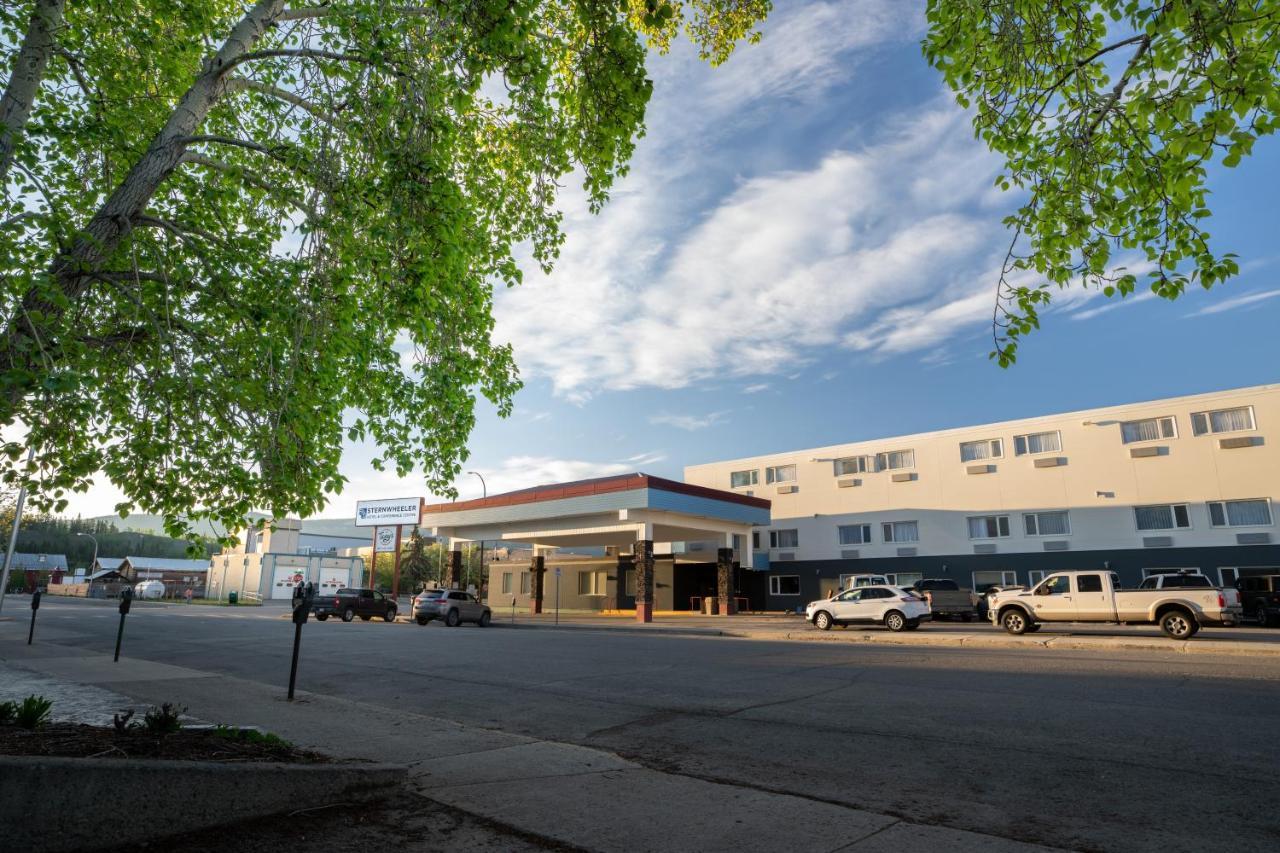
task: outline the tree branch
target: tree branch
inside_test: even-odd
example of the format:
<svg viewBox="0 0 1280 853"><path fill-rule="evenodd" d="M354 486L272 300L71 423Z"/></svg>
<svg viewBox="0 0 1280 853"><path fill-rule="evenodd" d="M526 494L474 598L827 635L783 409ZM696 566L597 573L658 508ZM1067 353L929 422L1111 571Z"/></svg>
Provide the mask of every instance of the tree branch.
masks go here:
<svg viewBox="0 0 1280 853"><path fill-rule="evenodd" d="M356 55L309 48L299 48L295 49L271 49L246 52L232 59L225 65L224 70L229 70L242 63L271 58L300 58L323 59L371 65L377 64L374 60Z"/></svg>
<svg viewBox="0 0 1280 853"><path fill-rule="evenodd" d="M1137 65L1150 47L1151 39L1150 35L1142 35L1138 41L1139 47L1127 65L1123 73L1111 92L1099 107L1095 116L1086 129L1082 137L1083 141L1089 141L1105 117L1115 106L1131 79L1133 74L1137 69Z"/></svg>
<svg viewBox="0 0 1280 853"><path fill-rule="evenodd" d="M189 151L183 154L180 163L188 163L205 166L230 175L242 178L245 182L273 195L283 198L296 207L315 218L316 214L315 207L299 197L297 193L264 177L259 173L247 167L232 164ZM245 147L251 147L251 150L258 150L255 143L245 143Z"/></svg>
<svg viewBox="0 0 1280 853"><path fill-rule="evenodd" d="M291 104L300 108L319 120L340 129L345 129L347 123L337 116L324 110L319 106L292 92L277 87L244 77L233 77L227 81L227 88L228 92L252 90Z"/></svg>
<svg viewBox="0 0 1280 853"><path fill-rule="evenodd" d="M4 93L0 100L0 187L4 186L12 163L16 144L27 124L49 59L55 48L55 31L62 25L64 13L64 0L37 0L25 35Z"/></svg>

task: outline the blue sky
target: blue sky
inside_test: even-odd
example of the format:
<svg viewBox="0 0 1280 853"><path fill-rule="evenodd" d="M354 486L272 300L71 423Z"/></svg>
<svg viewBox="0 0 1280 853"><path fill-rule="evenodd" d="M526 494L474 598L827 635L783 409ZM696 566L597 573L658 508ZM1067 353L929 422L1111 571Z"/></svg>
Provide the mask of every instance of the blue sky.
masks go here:
<svg viewBox="0 0 1280 853"><path fill-rule="evenodd" d="M988 360L994 275L1009 238L999 221L1017 201L992 189L999 163L972 138L969 122L920 55L923 1L830 0L782 3L764 27L764 39L712 70L682 47L649 63L656 90L633 167L602 214L592 217L574 187L562 196L567 242L555 272L547 277L529 265L524 286L496 296L497 337L513 344L526 384L508 421L483 408L467 466L485 475L491 493L535 484L636 470L679 478L685 464L1174 395L1271 382L1280 378L1280 258L1271 199L1280 174L1280 143L1267 138L1238 169L1213 171L1210 228L1218 248L1238 252L1244 272L1228 285L1170 303L1140 295L1120 302L1079 290L1060 294L1042 329L1024 343L1017 366L1003 371ZM423 495L421 480L372 471L369 447L350 446L343 462L350 486L332 500L325 516L350 515L358 498ZM106 485L72 501L71 513L107 514L119 496ZM463 497L479 496L479 479L465 476L457 484Z"/></svg>

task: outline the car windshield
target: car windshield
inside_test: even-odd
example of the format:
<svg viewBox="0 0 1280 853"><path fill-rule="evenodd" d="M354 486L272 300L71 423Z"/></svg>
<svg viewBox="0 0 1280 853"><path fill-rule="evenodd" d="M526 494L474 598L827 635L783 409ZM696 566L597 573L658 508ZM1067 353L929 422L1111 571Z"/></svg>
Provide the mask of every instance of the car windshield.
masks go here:
<svg viewBox="0 0 1280 853"><path fill-rule="evenodd" d="M442 598L445 594L443 590L426 590L421 593L419 597L426 598Z"/></svg>

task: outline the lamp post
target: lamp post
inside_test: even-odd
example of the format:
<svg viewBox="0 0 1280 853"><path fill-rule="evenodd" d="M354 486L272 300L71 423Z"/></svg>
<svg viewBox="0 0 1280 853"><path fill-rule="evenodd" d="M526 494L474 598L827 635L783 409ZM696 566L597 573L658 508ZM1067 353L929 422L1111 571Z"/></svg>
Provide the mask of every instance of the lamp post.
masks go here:
<svg viewBox="0 0 1280 853"><path fill-rule="evenodd" d="M479 576L477 587L477 597L478 597L484 582L484 552L485 544L483 539L480 543L480 555ZM467 473L477 476L480 480L482 484L482 499L487 498L487 485L483 476L478 471L468 471Z"/></svg>
<svg viewBox="0 0 1280 853"><path fill-rule="evenodd" d="M16 548L21 520L27 491L25 483L20 486L16 501L9 543L3 561L3 567L0 571L0 609L1 611L9 582L12 561ZM30 467L35 455L35 447L33 443L29 449L26 466Z"/></svg>
<svg viewBox="0 0 1280 853"><path fill-rule="evenodd" d="M95 536L91 534L82 532L78 532L76 537L85 537L90 538L93 542L93 555L89 569L88 574L93 574L94 568L97 562L98 554L98 542Z"/></svg>

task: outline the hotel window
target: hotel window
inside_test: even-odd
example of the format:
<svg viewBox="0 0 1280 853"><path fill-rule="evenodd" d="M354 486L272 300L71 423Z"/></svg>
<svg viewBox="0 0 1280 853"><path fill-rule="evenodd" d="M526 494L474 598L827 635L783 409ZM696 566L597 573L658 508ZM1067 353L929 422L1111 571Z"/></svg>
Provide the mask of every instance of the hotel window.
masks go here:
<svg viewBox="0 0 1280 853"><path fill-rule="evenodd" d="M868 456L851 456L834 460L834 470L835 476L841 476L868 472Z"/></svg>
<svg viewBox="0 0 1280 853"><path fill-rule="evenodd" d="M1002 538L1010 536L1010 521L1008 515L989 515L985 516L969 517L967 520L970 539L979 539Z"/></svg>
<svg viewBox="0 0 1280 853"><path fill-rule="evenodd" d="M758 470L750 470L731 472L731 488L741 488L758 484Z"/></svg>
<svg viewBox="0 0 1280 853"><path fill-rule="evenodd" d="M793 463L792 465L774 466L766 468L766 484L794 482L797 478L796 473L796 467Z"/></svg>
<svg viewBox="0 0 1280 853"><path fill-rule="evenodd" d="M891 470L915 467L914 450L901 450L876 454L876 467L877 471Z"/></svg>
<svg viewBox="0 0 1280 853"><path fill-rule="evenodd" d="M1193 432L1195 436L1228 432L1254 430L1256 425L1252 406L1193 413L1191 417Z"/></svg>
<svg viewBox="0 0 1280 853"><path fill-rule="evenodd" d="M505 572L502 574L501 589L501 593L508 596L512 590L512 572Z"/></svg>
<svg viewBox="0 0 1280 853"><path fill-rule="evenodd" d="M1121 423L1122 444L1176 438L1176 422L1174 417L1162 417L1131 421Z"/></svg>
<svg viewBox="0 0 1280 853"><path fill-rule="evenodd" d="M1273 521L1268 499L1253 499L1212 502L1208 504L1211 522L1213 527L1260 526L1270 526Z"/></svg>
<svg viewBox="0 0 1280 853"><path fill-rule="evenodd" d="M1017 584L1016 572L1000 570L972 571L973 591L980 594L985 592L994 586L1013 586Z"/></svg>
<svg viewBox="0 0 1280 853"><path fill-rule="evenodd" d="M1003 444L1002 439L983 440L964 442L960 443L961 461L966 462L992 458L1001 458L1003 454Z"/></svg>
<svg viewBox="0 0 1280 853"><path fill-rule="evenodd" d="M523 595L529 595L531 591L531 572L526 571L521 573L520 582L520 593Z"/></svg>
<svg viewBox="0 0 1280 853"><path fill-rule="evenodd" d="M914 542L919 541L918 522L913 520L912 521L888 522L882 524L882 533L885 543Z"/></svg>
<svg viewBox="0 0 1280 853"><path fill-rule="evenodd" d="M868 544L872 542L871 524L856 524L854 525L840 525L838 529L840 545L847 545Z"/></svg>
<svg viewBox="0 0 1280 853"><path fill-rule="evenodd" d="M1191 527L1188 508L1186 504L1160 505L1138 506L1134 507L1135 517L1137 529L1142 531L1183 529Z"/></svg>
<svg viewBox="0 0 1280 853"><path fill-rule="evenodd" d="M776 530L770 531L770 547L774 549L793 548L798 547L798 530L794 529L786 529L784 530Z"/></svg>
<svg viewBox="0 0 1280 853"><path fill-rule="evenodd" d="M797 596L801 594L800 585L800 579L798 575L779 575L770 577L770 594L777 596Z"/></svg>
<svg viewBox="0 0 1280 853"><path fill-rule="evenodd" d="M1015 454L1018 456L1061 451L1062 447L1060 433L1056 431L1044 432L1014 436Z"/></svg>
<svg viewBox="0 0 1280 853"><path fill-rule="evenodd" d="M605 595L607 574L603 571L581 571L578 575L578 594L584 596L600 596Z"/></svg>
<svg viewBox="0 0 1280 853"><path fill-rule="evenodd" d="M761 546L760 543L760 531L754 529L751 534L752 546L754 550L759 550Z"/></svg>
<svg viewBox="0 0 1280 853"><path fill-rule="evenodd" d="M1024 523L1026 535L1031 536L1047 536L1070 535L1070 525L1068 511L1048 511L1046 512L1028 513L1024 514Z"/></svg>

